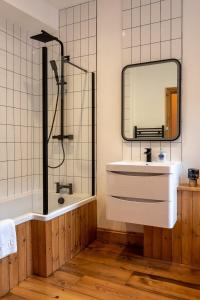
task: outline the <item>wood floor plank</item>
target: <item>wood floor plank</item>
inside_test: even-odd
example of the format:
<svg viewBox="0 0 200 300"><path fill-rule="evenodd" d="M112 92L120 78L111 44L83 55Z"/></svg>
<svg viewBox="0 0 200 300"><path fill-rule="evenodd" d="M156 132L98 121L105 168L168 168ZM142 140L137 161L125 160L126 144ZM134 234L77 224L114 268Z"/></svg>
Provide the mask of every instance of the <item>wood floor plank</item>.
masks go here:
<svg viewBox="0 0 200 300"><path fill-rule="evenodd" d="M165 300L195 300L200 299L200 269L159 260L148 258L140 257L131 253L130 249L119 245L105 244L96 241L76 256L48 278L44 278L36 276L32 276L28 279L20 283L18 287L14 288L3 300L48 300L52 299L67 300Z"/></svg>
<svg viewBox="0 0 200 300"><path fill-rule="evenodd" d="M153 276L150 276L146 274L138 273L134 273L131 277L127 283L127 285L135 288L139 288L156 293L160 295L168 297L172 297L174 299L188 299L186 300L193 299L200 299L200 290L196 289L195 289L181 285L170 282L167 282Z"/></svg>
<svg viewBox="0 0 200 300"><path fill-rule="evenodd" d="M38 298L36 298L37 300L40 299L45 300L55 298L53 299L68 300L90 300L99 299L96 297L92 297L82 294L83 293L73 291L69 289L65 289L58 287L52 285L47 282L43 282L37 279L33 278L29 278L21 283L18 288L21 288L27 291L27 292L31 292L37 294L38 292ZM30 300L34 300L36 299L34 298L30 298ZM13 289L13 293L15 294L15 289ZM39 298L39 294L40 295L41 298Z"/></svg>
<svg viewBox="0 0 200 300"><path fill-rule="evenodd" d="M168 297L151 293L150 293L141 289L135 288L134 289L127 286L95 278L87 276L85 276L76 284L78 285L72 286L73 290L78 291L83 293L94 297L97 295L98 299L105 300L111 300L109 299L116 300L142 300L140 299L156 300L173 299Z"/></svg>
<svg viewBox="0 0 200 300"><path fill-rule="evenodd" d="M102 249L96 248L87 248L80 253L76 258L83 259L90 261L94 263L96 262L104 264L108 266L119 268L123 270L143 272L143 273L147 272L147 273L152 275L156 275L181 281L190 283L199 284L200 272L200 268L194 268L165 261L158 260L149 258L143 258L136 256L123 255L123 252L120 254L113 253L109 247L109 251L106 250L106 248Z"/></svg>
<svg viewBox="0 0 200 300"><path fill-rule="evenodd" d="M27 300L27 298L22 297L15 295L11 293L10 293L5 296L0 299L2 300Z"/></svg>
<svg viewBox="0 0 200 300"><path fill-rule="evenodd" d="M98 278L106 279L111 281L123 284L124 283L128 280L131 275L131 271L125 270L118 268L117 268L96 262L94 262L87 260L81 259L77 257L76 256L73 260L68 263L67 263L60 269L63 271L79 276L83 276L85 275L93 277Z"/></svg>
<svg viewBox="0 0 200 300"><path fill-rule="evenodd" d="M36 278L39 280L50 283L51 284L60 287L67 288L71 287L77 283L80 279L82 277L76 275L61 271L57 271L49 277L48 278L38 277L32 276L32 278Z"/></svg>
<svg viewBox="0 0 200 300"><path fill-rule="evenodd" d="M40 278L41 281L46 282L56 285L64 290L67 288L74 292L80 293L83 295L85 295L103 300L122 300L120 299L127 300L137 300L145 299L154 300L175 299L173 298L166 297L160 294L159 295L151 293L143 289L139 288L134 288L119 284L114 283L100 279L95 278L88 276L84 276L78 279L74 280L76 278L71 278L69 279L65 272L61 272L57 271L59 272L55 272L54 276L50 276L53 278ZM53 281L56 277L57 281ZM71 284L68 282L71 281Z"/></svg>

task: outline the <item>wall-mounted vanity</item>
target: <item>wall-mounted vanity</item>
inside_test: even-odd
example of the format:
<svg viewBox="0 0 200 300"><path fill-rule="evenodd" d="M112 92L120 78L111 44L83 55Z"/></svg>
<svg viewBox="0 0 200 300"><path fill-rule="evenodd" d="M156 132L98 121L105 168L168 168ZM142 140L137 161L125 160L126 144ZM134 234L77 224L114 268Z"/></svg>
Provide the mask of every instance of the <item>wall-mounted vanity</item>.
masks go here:
<svg viewBox="0 0 200 300"><path fill-rule="evenodd" d="M180 122L181 100L181 66L179 60L174 59L160 61L129 65L125 67L122 72L122 137L128 141L138 141L146 140L159 141L163 140L171 141L177 139L180 134Z"/></svg>
<svg viewBox="0 0 200 300"><path fill-rule="evenodd" d="M124 222L153 226L168 228L172 228L176 222L177 218L177 189L179 181L180 163L171 162L161 163L156 162L151 163L128 161L108 163L106 168L107 172L107 218L113 220Z"/></svg>

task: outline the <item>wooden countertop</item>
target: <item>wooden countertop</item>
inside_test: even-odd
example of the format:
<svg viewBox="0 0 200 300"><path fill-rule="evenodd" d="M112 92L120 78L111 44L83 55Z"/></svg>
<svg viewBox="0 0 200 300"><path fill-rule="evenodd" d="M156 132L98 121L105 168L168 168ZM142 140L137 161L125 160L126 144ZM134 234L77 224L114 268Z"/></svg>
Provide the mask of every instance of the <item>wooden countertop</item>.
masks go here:
<svg viewBox="0 0 200 300"><path fill-rule="evenodd" d="M184 184L180 184L178 187L178 191L185 191L196 192L200 192L200 185L199 184L195 187L188 186L190 185L186 183Z"/></svg>

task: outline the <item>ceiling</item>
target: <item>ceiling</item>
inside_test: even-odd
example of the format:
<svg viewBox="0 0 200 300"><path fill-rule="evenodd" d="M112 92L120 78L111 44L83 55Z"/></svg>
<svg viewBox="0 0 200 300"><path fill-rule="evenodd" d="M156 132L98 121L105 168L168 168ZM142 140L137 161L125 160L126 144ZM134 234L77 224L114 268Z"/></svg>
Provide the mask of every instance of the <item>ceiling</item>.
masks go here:
<svg viewBox="0 0 200 300"><path fill-rule="evenodd" d="M77 5L83 3L87 2L85 1L87 0L45 0L49 3L55 7L59 9L61 9L72 6Z"/></svg>

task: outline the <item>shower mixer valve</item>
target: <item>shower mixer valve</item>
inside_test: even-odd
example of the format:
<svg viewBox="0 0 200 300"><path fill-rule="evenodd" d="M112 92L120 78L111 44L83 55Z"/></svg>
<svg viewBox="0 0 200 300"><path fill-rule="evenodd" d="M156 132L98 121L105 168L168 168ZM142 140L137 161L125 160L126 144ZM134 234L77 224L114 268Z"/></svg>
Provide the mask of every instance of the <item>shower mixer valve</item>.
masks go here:
<svg viewBox="0 0 200 300"><path fill-rule="evenodd" d="M56 135L52 136L53 139L64 140L64 139L73 140L74 139L74 135L69 135L71 134L67 135L62 135L64 136L60 135Z"/></svg>

